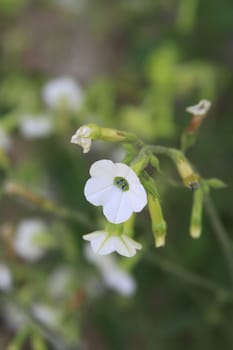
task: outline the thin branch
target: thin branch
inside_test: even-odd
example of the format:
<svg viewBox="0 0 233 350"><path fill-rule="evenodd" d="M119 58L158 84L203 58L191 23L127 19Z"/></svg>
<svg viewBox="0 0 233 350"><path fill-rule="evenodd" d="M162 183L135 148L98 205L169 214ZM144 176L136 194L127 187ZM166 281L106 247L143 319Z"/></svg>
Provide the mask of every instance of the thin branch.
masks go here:
<svg viewBox="0 0 233 350"><path fill-rule="evenodd" d="M153 254L148 253L145 257L147 260L156 265L164 271L176 277L185 282L201 288L215 294L219 297L221 297L226 300L230 300L233 302L232 292L224 287L220 286L213 281L205 278L189 271L181 266L178 265L172 261L170 261L166 258Z"/></svg>
<svg viewBox="0 0 233 350"><path fill-rule="evenodd" d="M83 225L88 228L92 228L91 221L86 215L75 210L75 211L67 208L61 207L52 201L29 190L20 185L9 181L5 183L3 191L5 195L9 196L13 196L21 198L31 203L37 207L45 212L56 216L62 219L67 220L71 220Z"/></svg>
<svg viewBox="0 0 233 350"><path fill-rule="evenodd" d="M232 289L233 287L233 261L232 244L225 229L219 217L219 215L211 198L208 194L205 199L205 206L206 210L210 223L217 238L222 248L223 253L225 257L229 271L230 276L232 284Z"/></svg>

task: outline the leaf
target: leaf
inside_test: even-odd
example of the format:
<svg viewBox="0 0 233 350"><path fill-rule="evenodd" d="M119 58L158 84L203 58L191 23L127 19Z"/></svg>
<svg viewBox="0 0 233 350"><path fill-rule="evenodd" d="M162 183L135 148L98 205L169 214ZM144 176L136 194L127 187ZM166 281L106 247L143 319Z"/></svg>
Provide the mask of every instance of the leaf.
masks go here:
<svg viewBox="0 0 233 350"><path fill-rule="evenodd" d="M221 180L217 178L213 178L206 180L206 182L209 186L210 187L215 189L219 189L227 187L227 184L226 184Z"/></svg>

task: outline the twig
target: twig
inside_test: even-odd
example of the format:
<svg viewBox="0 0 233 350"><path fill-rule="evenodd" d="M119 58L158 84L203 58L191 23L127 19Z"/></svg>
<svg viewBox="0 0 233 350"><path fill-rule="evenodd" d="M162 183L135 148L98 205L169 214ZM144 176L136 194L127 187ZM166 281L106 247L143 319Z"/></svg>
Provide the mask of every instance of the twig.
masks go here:
<svg viewBox="0 0 233 350"><path fill-rule="evenodd" d="M18 184L9 181L5 183L3 191L7 195L19 197L31 203L40 209L46 212L66 220L71 220L76 222L82 224L88 228L92 228L91 221L87 216L82 213L67 208L61 207L52 201L29 190Z"/></svg>
<svg viewBox="0 0 233 350"><path fill-rule="evenodd" d="M210 280L191 272L181 266L178 265L172 261L170 261L166 258L153 254L148 253L145 257L148 261L152 262L166 272L176 277L177 277L185 282L196 286L209 291L215 294L225 300L227 299L233 301L233 297L231 292L224 287L220 286L213 281Z"/></svg>
<svg viewBox="0 0 233 350"><path fill-rule="evenodd" d="M219 215L211 198L209 195L206 195L205 202L205 206L206 210L210 223L212 226L214 232L221 245L227 264L232 284L232 289L233 287L233 262L232 245L231 240L230 240L226 231L219 217Z"/></svg>

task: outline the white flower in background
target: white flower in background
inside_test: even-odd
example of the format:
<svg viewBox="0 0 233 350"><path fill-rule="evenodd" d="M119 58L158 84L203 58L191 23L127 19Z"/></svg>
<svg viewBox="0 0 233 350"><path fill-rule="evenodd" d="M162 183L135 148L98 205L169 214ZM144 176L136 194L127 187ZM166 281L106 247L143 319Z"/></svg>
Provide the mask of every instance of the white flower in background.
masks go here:
<svg viewBox="0 0 233 350"><path fill-rule="evenodd" d="M58 321L59 317L57 310L56 310L52 307L48 305L47 305L37 302L32 305L32 313L37 320L43 324L50 327L54 327L58 325Z"/></svg>
<svg viewBox="0 0 233 350"><path fill-rule="evenodd" d="M39 235L44 234L49 230L44 223L44 222L38 219L25 219L20 222L17 227L13 243L14 248L17 254L22 258L28 261L33 262L38 260L43 257L46 251L45 247L40 246L36 243L36 239Z"/></svg>
<svg viewBox="0 0 233 350"><path fill-rule="evenodd" d="M2 312L3 316L3 318L8 328L14 332L19 330L30 324L30 322L28 318L24 312L17 306L14 304L7 302L5 303L4 303Z"/></svg>
<svg viewBox="0 0 233 350"><path fill-rule="evenodd" d="M124 270L118 265L117 261L114 256L101 256L93 253L93 252L89 245L86 245L84 251L86 259L97 267L100 273L105 286L109 288L114 290L120 294L124 296L130 296L134 294L137 288L135 279L133 277L130 273Z"/></svg>
<svg viewBox="0 0 233 350"><path fill-rule="evenodd" d="M4 263L0 263L0 290L6 292L10 291L12 288L12 277L11 272L8 266Z"/></svg>
<svg viewBox="0 0 233 350"><path fill-rule="evenodd" d="M122 163L114 163L110 160L101 160L96 162L91 166L90 171L91 178L87 182L84 189L84 194L89 202L97 206L103 206L103 212L108 221L115 224L121 223L128 220L133 212L140 212L145 206L147 202L147 196L144 188L135 172L128 166Z"/></svg>
<svg viewBox="0 0 233 350"><path fill-rule="evenodd" d="M197 105L191 106L186 108L186 111L196 116L204 116L209 110L211 106L211 102L207 100L201 100Z"/></svg>
<svg viewBox="0 0 233 350"><path fill-rule="evenodd" d="M47 137L51 135L53 131L53 123L50 117L45 115L42 115L38 116L28 116L21 119L19 127L21 133L25 138L32 139L43 138Z"/></svg>
<svg viewBox="0 0 233 350"><path fill-rule="evenodd" d="M142 248L142 245L129 237L125 235L111 235L104 231L97 231L92 233L84 235L83 238L90 242L93 251L97 254L102 255L106 255L116 251L119 254L123 256L130 257L134 256L136 254L136 250Z"/></svg>
<svg viewBox="0 0 233 350"><path fill-rule="evenodd" d="M71 283L73 277L74 277L71 270L66 266L59 266L54 270L50 276L48 284L48 288L50 295L54 297L55 298L61 298L67 295L67 292L69 292L69 287Z"/></svg>
<svg viewBox="0 0 233 350"><path fill-rule="evenodd" d="M12 144L12 143L10 138L4 129L0 128L0 150L1 148L4 149L6 151L7 151L11 148Z"/></svg>
<svg viewBox="0 0 233 350"><path fill-rule="evenodd" d="M79 108L82 102L83 98L83 93L81 87L72 79L68 77L62 77L51 80L47 83L45 85L42 92L43 98L45 102L50 108L54 109L58 109L64 106L66 108L75 111Z"/></svg>
<svg viewBox="0 0 233 350"><path fill-rule="evenodd" d="M88 153L91 147L91 133L92 129L89 127L85 125L81 127L76 131L76 132L71 138L71 143L73 143L79 145L83 148L83 153Z"/></svg>

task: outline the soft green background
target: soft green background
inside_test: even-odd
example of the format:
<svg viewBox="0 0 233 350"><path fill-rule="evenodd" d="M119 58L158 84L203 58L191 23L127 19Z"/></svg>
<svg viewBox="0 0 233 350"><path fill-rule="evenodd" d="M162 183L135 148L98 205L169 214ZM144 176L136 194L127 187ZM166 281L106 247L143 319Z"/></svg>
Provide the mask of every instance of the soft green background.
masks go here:
<svg viewBox="0 0 233 350"><path fill-rule="evenodd" d="M3 181L8 177L31 190L51 196L60 205L85 213L93 218L93 225L97 230L101 225L100 212L85 201L83 189L91 163L98 159L112 157L116 146L96 142L88 155L83 155L80 149L69 143L71 135L82 123L95 122L105 126L133 131L150 143L179 147L180 136L190 117L184 109L205 97L213 102L211 110L200 131L197 143L188 153L190 159L204 177L218 177L228 184L228 188L212 193L215 204L232 242L232 212L233 100L233 2L212 0L136 0L100 1L88 0L58 1L0 0L0 123L12 136L13 148L8 155L12 169L9 174L3 169L0 174ZM70 310L70 300L64 300L57 306L63 313L63 325L59 333L68 345L66 349L116 350L142 349L146 350L233 349L233 316L232 303L213 288L199 286L182 273L177 275L176 264L189 271L211 280L219 286L231 290L228 267L218 240L205 213L203 220L203 234L199 240L192 240L188 233L192 193L181 187L173 187L162 178L158 179L164 213L168 226L167 246L163 249L154 249L148 213L144 212L137 221L137 239L148 241L149 248L144 250L138 261L130 266L139 286L134 297L124 298L111 291L94 300L85 297L80 306ZM3 196L1 203L1 228L7 223L14 226L23 217L44 217L49 224L56 240L55 247L40 263L29 265L11 257L2 241L0 251L3 260L7 260L13 271L15 289L9 299L18 300L26 307L39 296L49 303L43 286L52 268L64 262L74 268L77 278L69 293L71 299L81 290L88 275L98 273L83 259L81 235L91 230L72 221L59 220L24 202ZM54 113L56 133L47 139L33 141L25 140L19 133L17 124L21 115L49 113L41 98L42 85L49 79L67 74L80 82L84 90L85 100L81 110L74 114ZM1 324L2 348L6 349L17 334L10 332L2 320ZM160 164L169 179L176 175L166 159ZM28 342L19 349L44 349Z"/></svg>

